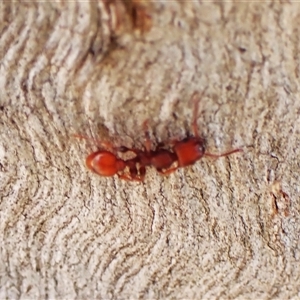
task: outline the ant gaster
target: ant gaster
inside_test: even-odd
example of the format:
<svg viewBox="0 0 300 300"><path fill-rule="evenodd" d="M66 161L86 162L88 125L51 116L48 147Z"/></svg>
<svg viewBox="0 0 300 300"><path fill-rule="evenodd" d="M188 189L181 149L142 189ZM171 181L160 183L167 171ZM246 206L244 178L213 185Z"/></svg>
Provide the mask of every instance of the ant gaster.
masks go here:
<svg viewBox="0 0 300 300"><path fill-rule="evenodd" d="M142 181L137 174L138 172L137 167L137 161L138 163L137 157L131 158L133 159L124 160L118 157L113 153L114 149L109 143L105 142L100 142L96 140L80 135L74 135L74 137L88 140L92 140L97 143L97 145L101 144L100 148L104 148L112 150L110 151L105 150L99 150L88 155L86 159L86 165L88 169L97 174L101 176L107 176L109 177L117 174L119 178L127 180L133 180ZM127 167L129 168L129 175L124 172ZM122 146L116 150L122 152L123 152Z"/></svg>

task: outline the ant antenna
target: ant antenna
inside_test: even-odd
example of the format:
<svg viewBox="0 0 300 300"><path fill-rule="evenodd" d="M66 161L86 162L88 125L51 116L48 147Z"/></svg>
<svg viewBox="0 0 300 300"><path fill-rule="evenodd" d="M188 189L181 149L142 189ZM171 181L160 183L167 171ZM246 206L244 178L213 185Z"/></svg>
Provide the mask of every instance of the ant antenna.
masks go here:
<svg viewBox="0 0 300 300"><path fill-rule="evenodd" d="M71 135L76 138L82 139L92 142L98 146L98 147L103 148L109 149L111 152L113 149L112 145L108 142L106 142L100 141L94 138L92 138L82 135L76 134Z"/></svg>
<svg viewBox="0 0 300 300"><path fill-rule="evenodd" d="M231 150L231 151L220 154L206 153L204 153L204 156L206 156L214 158L218 158L231 155L232 154L238 152L243 152L243 150L241 149L233 149L235 150Z"/></svg>
<svg viewBox="0 0 300 300"><path fill-rule="evenodd" d="M207 89L207 87L206 87L201 94L200 96L198 92L195 92L192 97L194 105L193 117L192 122L192 127L195 137L200 138L199 131L198 132L197 122L199 110L199 103L201 98L204 94Z"/></svg>

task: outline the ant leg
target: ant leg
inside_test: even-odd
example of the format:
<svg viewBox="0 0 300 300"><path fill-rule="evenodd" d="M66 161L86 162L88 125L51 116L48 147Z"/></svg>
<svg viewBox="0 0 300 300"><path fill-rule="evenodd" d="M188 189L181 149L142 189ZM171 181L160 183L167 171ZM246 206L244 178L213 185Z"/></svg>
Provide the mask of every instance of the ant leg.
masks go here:
<svg viewBox="0 0 300 300"><path fill-rule="evenodd" d="M243 152L243 150L241 149L233 149L235 150L231 150L231 151L220 154L204 153L204 156L206 156L214 158L218 158L230 155L237 152Z"/></svg>
<svg viewBox="0 0 300 300"><path fill-rule="evenodd" d="M144 180L145 174L145 167L141 167L139 171L140 175L138 177L138 171L136 165L136 160L134 159L132 160L126 161L127 165L128 166L130 175L128 174L118 174L119 178L132 181L137 181L141 182Z"/></svg>
<svg viewBox="0 0 300 300"><path fill-rule="evenodd" d="M139 177L138 176L138 171L136 165L136 161L134 158L133 160L127 161L127 162L129 169L130 175L133 181L134 180L142 182L141 181L143 180Z"/></svg>
<svg viewBox="0 0 300 300"><path fill-rule="evenodd" d="M118 174L118 177L121 179L131 181L141 181L137 178L132 178L130 175L126 174Z"/></svg>
<svg viewBox="0 0 300 300"><path fill-rule="evenodd" d="M139 175L140 181L144 181L146 172L146 170L145 166L140 166L139 171Z"/></svg>
<svg viewBox="0 0 300 300"><path fill-rule="evenodd" d="M180 141L180 138L175 138L170 140L169 139L168 144L172 145L176 145L175 144Z"/></svg>
<svg viewBox="0 0 300 300"><path fill-rule="evenodd" d="M125 146L120 146L122 147L118 147L114 149L118 152L124 153L128 152L132 152L136 154L140 153L139 152L139 150L134 148L129 148Z"/></svg>
<svg viewBox="0 0 300 300"><path fill-rule="evenodd" d="M145 148L147 152L150 152L151 150L151 142L148 129L148 119L144 121L143 126L143 130L144 128L146 138L145 143Z"/></svg>
<svg viewBox="0 0 300 300"><path fill-rule="evenodd" d="M111 151L115 150L114 149L114 148L111 143L107 142L100 141L93 138L88 137L83 135L75 134L71 135L76 138L85 139L83 140L91 141L97 145L97 146L101 148L105 148Z"/></svg>
<svg viewBox="0 0 300 300"><path fill-rule="evenodd" d="M160 174L164 175L168 175L176 171L179 167L177 167L179 166L175 167L162 171L164 170L157 170Z"/></svg>
<svg viewBox="0 0 300 300"><path fill-rule="evenodd" d="M135 167L135 171L133 168L130 168L130 175L128 174L117 174L120 179L131 181L135 181L142 182L143 180L144 179L137 176L137 171Z"/></svg>
<svg viewBox="0 0 300 300"><path fill-rule="evenodd" d="M195 92L192 97L194 104L193 119L192 124L192 128L195 137L200 138L200 135L197 126L197 120L198 116L199 104L201 98L205 92L207 88L205 88L201 94L200 97L198 92Z"/></svg>
<svg viewBox="0 0 300 300"><path fill-rule="evenodd" d="M178 143L178 142L182 141L182 137L181 139L179 135L177 138L173 138L169 140L165 143L162 142L157 145L157 148L171 147Z"/></svg>
<svg viewBox="0 0 300 300"><path fill-rule="evenodd" d="M192 97L194 104L193 119L192 123L192 127L195 137L199 137L199 132L197 126L198 111L199 107L200 98L198 92L195 92L193 96Z"/></svg>

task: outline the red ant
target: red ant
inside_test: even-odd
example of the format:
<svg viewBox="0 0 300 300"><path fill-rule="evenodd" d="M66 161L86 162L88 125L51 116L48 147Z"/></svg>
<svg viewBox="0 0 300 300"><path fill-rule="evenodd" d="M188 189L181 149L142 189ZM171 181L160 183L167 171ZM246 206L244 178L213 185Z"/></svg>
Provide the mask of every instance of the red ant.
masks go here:
<svg viewBox="0 0 300 300"><path fill-rule="evenodd" d="M205 156L216 158L227 156L234 153L242 151L241 149L236 149L220 154L214 154L205 152L204 141L200 136L197 127L197 116L200 97L196 92L193 97L195 107L193 115L193 120L192 125L194 136L188 137L180 141L176 140L170 143L173 144L172 151L165 149L161 143L155 150L151 150L151 143L148 132L146 130L146 137L145 150L141 150L133 148L128 148L124 146L115 149L120 152L132 152L136 155L134 158L127 160L122 160L110 151L100 150L89 155L86 160L86 164L89 169L98 174L104 176L112 176L116 174L122 179L131 180L143 181L146 173L146 166L153 166L159 172L166 175L173 172L179 168L194 164L198 160ZM125 167L129 167L129 175L124 173ZM177 166L171 167L175 162L177 162ZM144 127L146 126L147 122L145 122ZM76 137L85 138L81 136Z"/></svg>

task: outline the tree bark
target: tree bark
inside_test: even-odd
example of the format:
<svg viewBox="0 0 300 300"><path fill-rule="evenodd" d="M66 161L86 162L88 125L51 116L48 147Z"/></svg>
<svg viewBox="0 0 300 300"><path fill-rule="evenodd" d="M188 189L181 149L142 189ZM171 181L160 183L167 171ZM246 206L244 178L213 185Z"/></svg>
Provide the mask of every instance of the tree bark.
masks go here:
<svg viewBox="0 0 300 300"><path fill-rule="evenodd" d="M128 2L103 0L96 2L80 2L20 3L4 1L0 7L0 56L1 60L0 97L0 232L1 236L0 271L0 298L75 298L130 299L147 298L210 299L299 298L300 255L299 148L299 97L299 48L300 8L298 3L199 3L187 1L156 1L151 3L134 0ZM148 168L145 181L141 183L121 180L117 177L100 177L88 171L84 164L85 156L97 149L97 143L74 138L73 134L81 134L102 141L110 141L114 146L143 147L145 135L142 123L148 119L153 145L192 134L191 124L194 111L191 98L195 91L203 93L199 109L198 128L205 139L207 152L218 153L241 147L243 152L215 160L205 158L168 176L162 176L152 168Z"/></svg>

